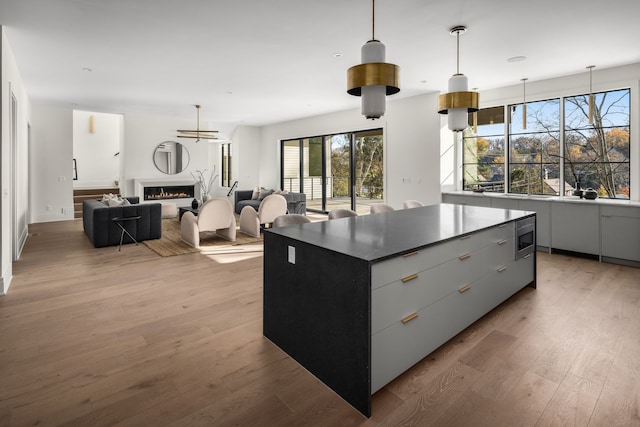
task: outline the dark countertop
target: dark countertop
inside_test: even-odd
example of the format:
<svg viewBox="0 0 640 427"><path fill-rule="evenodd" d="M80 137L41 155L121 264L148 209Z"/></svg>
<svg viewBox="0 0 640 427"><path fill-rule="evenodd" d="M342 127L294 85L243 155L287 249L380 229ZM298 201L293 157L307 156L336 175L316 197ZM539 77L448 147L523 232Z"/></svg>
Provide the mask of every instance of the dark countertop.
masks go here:
<svg viewBox="0 0 640 427"><path fill-rule="evenodd" d="M471 233L529 216L535 212L449 204L437 204L411 209L398 210L393 212L367 215L265 230L265 234L271 233L287 237L370 262L375 262Z"/></svg>

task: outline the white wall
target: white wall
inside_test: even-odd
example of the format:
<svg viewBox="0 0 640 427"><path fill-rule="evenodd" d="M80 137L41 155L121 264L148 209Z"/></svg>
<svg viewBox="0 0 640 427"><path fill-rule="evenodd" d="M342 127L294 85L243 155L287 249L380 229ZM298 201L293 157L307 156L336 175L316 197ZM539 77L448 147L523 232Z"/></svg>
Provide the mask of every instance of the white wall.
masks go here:
<svg viewBox="0 0 640 427"><path fill-rule="evenodd" d="M19 256L27 236L28 190L29 184L28 175L29 165L28 165L30 104L12 50L3 29L0 25L0 64L1 95L0 106L0 136L1 140L0 163L0 183L1 187L0 206L1 217L0 248L0 295L5 294L10 287L12 276L12 261ZM12 121L11 106L12 94L17 102L17 110L16 143L14 148L11 136L12 132Z"/></svg>
<svg viewBox="0 0 640 427"><path fill-rule="evenodd" d="M248 126L238 126L235 131L232 137L232 179L238 181L237 190L248 190L261 185L260 173L262 162L261 132L260 128ZM270 186L274 189L278 184Z"/></svg>
<svg viewBox="0 0 640 427"><path fill-rule="evenodd" d="M120 156L115 154L120 153L123 122L123 115L102 113L74 110L73 115L73 156L76 160L78 179L72 183L74 188L89 188L112 187L119 178L120 173ZM93 117L93 133L90 129L90 121Z"/></svg>
<svg viewBox="0 0 640 427"><path fill-rule="evenodd" d="M218 144L202 140L196 143L194 139L187 139L177 138L177 129L189 129L193 127L193 121L136 114L125 114L124 119L124 146L121 152L123 167L123 173L121 177L121 189L126 196L134 195L134 179L143 179L192 180L191 171L207 169L207 175L212 171L212 167L210 151L218 150ZM189 164L183 172L172 175L168 175L161 172L155 167L153 156L156 146L165 141L175 141L184 144L188 151L190 160ZM214 188L219 186L221 180L217 179ZM220 173L217 167L215 173Z"/></svg>
<svg viewBox="0 0 640 427"><path fill-rule="evenodd" d="M61 108L34 104L32 108L32 131L30 157L30 177L32 190L30 194L30 223L47 222L73 219L73 192L72 169L73 147L73 110L69 108Z"/></svg>
<svg viewBox="0 0 640 427"><path fill-rule="evenodd" d="M254 184L269 188L278 187L280 182L280 140L377 128L383 128L385 139L385 196L386 202L397 208L401 208L403 200L416 199L428 204L440 202L439 160L440 148L440 118L436 111L438 94L428 94L395 100L391 97L387 99L387 112L380 120L367 121L360 113L360 109L355 109L262 127L261 135L259 183Z"/></svg>

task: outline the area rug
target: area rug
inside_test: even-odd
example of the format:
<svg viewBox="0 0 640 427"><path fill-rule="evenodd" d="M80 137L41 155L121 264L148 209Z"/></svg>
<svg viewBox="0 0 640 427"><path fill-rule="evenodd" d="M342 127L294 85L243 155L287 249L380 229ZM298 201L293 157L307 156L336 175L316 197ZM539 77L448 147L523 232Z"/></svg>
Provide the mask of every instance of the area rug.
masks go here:
<svg viewBox="0 0 640 427"><path fill-rule="evenodd" d="M252 237L238 231L235 242L230 242L220 237L215 235L215 232L202 232L200 235L200 248L195 248L182 241L181 237L180 224L177 218L162 219L162 236L160 239L148 240L141 242L159 255L165 257L199 252L208 253L233 253L250 250L251 251L262 251L262 236L259 238Z"/></svg>

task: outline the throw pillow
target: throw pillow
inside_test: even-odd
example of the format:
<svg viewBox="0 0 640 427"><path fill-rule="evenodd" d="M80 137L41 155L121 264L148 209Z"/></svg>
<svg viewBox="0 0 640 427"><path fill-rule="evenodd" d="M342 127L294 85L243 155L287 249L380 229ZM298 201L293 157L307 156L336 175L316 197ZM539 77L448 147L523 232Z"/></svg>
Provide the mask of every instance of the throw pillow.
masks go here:
<svg viewBox="0 0 640 427"><path fill-rule="evenodd" d="M278 189L279 190L275 190L273 194L277 194L282 195L288 194L288 190L284 190Z"/></svg>
<svg viewBox="0 0 640 427"><path fill-rule="evenodd" d="M260 189L259 187L255 187L253 190L251 199L254 200L258 200L259 194L260 193Z"/></svg>
<svg viewBox="0 0 640 427"><path fill-rule="evenodd" d="M273 193L274 192L273 190L269 190L262 188L259 193L258 200L262 200Z"/></svg>
<svg viewBox="0 0 640 427"><path fill-rule="evenodd" d="M119 200L118 198L108 199L108 206L110 207L117 206L121 206L124 204L123 200Z"/></svg>

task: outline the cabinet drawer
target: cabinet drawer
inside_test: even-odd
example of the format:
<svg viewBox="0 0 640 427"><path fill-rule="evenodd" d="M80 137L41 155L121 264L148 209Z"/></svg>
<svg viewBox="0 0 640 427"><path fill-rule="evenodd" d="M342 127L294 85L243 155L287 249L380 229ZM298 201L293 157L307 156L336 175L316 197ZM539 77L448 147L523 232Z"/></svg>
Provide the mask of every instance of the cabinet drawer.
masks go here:
<svg viewBox="0 0 640 427"><path fill-rule="evenodd" d="M410 276L378 288L372 291L372 312L371 316L372 328L372 333L378 332L403 318L432 304L470 284L478 278L486 274L491 264L487 260L494 255L488 250L480 249L462 258L456 258Z"/></svg>
<svg viewBox="0 0 640 427"><path fill-rule="evenodd" d="M417 316L405 323L400 321L372 336L372 347L371 392L375 392L440 346L490 310L494 305L483 286L472 286L464 293L456 292L439 301L417 312Z"/></svg>
<svg viewBox="0 0 640 427"><path fill-rule="evenodd" d="M472 252L480 248L494 244L501 240L513 240L513 221L506 224L456 238L415 252L376 263L372 267L372 290L424 270L428 269L444 262Z"/></svg>

